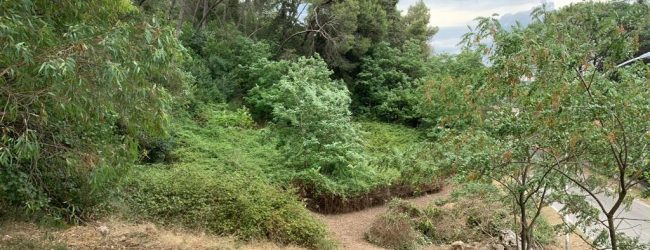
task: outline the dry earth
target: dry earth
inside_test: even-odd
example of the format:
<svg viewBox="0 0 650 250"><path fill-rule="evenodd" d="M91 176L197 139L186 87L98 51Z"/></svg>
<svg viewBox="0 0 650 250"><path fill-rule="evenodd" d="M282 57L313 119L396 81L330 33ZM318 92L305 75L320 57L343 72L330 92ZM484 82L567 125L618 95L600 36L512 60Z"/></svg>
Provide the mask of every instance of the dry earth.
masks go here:
<svg viewBox="0 0 650 250"><path fill-rule="evenodd" d="M387 205L382 205L355 212L331 215L313 214L320 218L327 226L331 236L338 242L338 246L342 249L367 250L374 249L382 249L368 242L364 239L364 235L376 217L386 212L388 207ZM433 200L448 197L451 189L449 185L445 185L440 192L425 195L407 200L418 207L423 208L432 202Z"/></svg>
<svg viewBox="0 0 650 250"><path fill-rule="evenodd" d="M267 242L257 242L243 243L231 237L220 237L197 231L169 228L161 228L152 223L147 222L139 223L132 223L117 219L108 219L81 226L75 226L65 229L58 230L41 228L32 223L5 221L0 224L0 249L76 249L246 249L250 250L275 249L302 249L294 246L280 246ZM383 249L367 242L364 238L365 233L376 218L387 210L387 205L382 205L351 213L328 215L313 213L327 225L330 234L337 243L340 249L364 250L369 249ZM407 200L418 207L423 208L435 200L448 197L453 187L446 185L441 191ZM552 209L548 207L543 209L542 213L549 221L553 225L562 223L560 216ZM570 238L571 250L592 249L583 241L577 235L573 234ZM564 249L565 236L558 236L555 244L549 247L550 250L560 250ZM447 250L450 246L426 246L427 250ZM100 232L104 229L109 229L104 235Z"/></svg>
<svg viewBox="0 0 650 250"><path fill-rule="evenodd" d="M282 247L268 242L257 242L243 243L228 237L219 237L200 232L177 229L163 229L151 223L130 223L115 219L105 220L82 226L75 226L61 230L48 229L40 228L32 223L6 221L0 224L0 249L137 249L241 249L250 250L283 249L302 249L297 247L287 246ZM100 232L105 230L105 236Z"/></svg>

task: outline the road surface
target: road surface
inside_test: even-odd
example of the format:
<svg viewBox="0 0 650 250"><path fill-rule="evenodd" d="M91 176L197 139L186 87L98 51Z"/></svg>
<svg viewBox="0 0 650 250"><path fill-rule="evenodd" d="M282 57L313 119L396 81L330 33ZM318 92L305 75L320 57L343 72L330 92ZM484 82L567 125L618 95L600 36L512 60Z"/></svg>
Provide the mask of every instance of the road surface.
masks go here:
<svg viewBox="0 0 650 250"><path fill-rule="evenodd" d="M635 238L638 237L640 241L645 243L650 244L650 205L640 200L634 200L629 208L630 209L619 208L619 212L616 217L617 218L616 223L619 223L618 227L618 231L624 233L628 236ZM615 202L615 199L602 194L597 194L598 199L602 202L605 208L610 209ZM607 228L602 225L592 227L588 228L586 233L592 240L596 236L598 231ZM559 203L553 203L551 206L558 212L564 206ZM573 223L577 220L575 215L569 215L566 219L568 223ZM591 197L587 197L587 199L594 207L598 207L597 203ZM601 214L600 219L605 221L605 216Z"/></svg>

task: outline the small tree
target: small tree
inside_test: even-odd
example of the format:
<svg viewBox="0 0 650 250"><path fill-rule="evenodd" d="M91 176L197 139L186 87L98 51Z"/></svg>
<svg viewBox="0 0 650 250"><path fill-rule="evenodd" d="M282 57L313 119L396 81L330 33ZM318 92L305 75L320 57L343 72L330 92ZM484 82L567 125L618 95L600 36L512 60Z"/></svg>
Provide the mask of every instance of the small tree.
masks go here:
<svg viewBox="0 0 650 250"><path fill-rule="evenodd" d="M351 114L349 110L350 100L349 93L343 82L330 80L331 72L323 60L317 58L301 58L289 65L287 74L281 77L280 81L264 89L257 87L252 92L257 92L260 99L257 103L267 103L272 109L274 127L280 134L280 147L286 158L286 164L300 170L311 169L316 169L325 174L332 174L342 169L353 165L362 159L360 141L356 127L351 123Z"/></svg>
<svg viewBox="0 0 650 250"><path fill-rule="evenodd" d="M527 28L515 27L506 32L494 18L480 18L477 32L469 34L467 41L476 41L488 36L495 42L492 47L474 44L475 48L483 50L493 64L490 70L490 86L483 92L484 100L495 106L481 112L488 114L496 110L506 110L494 120L487 119L487 124L498 138L525 135L522 140L509 140L518 150L503 158L524 159L523 164L534 164L534 169L555 172L541 175L540 183L547 183L554 179L570 183L579 190L559 198L567 207L565 212L578 213L581 225L601 224L598 218L599 212L607 219L602 223L608 230L593 243L615 249L621 247L616 215L631 198L628 190L640 181L644 169L647 165L649 136L647 121L650 114L650 93L647 88L648 67L639 65L626 69L619 69L615 66L637 52L637 39L640 31L647 27L649 10L647 4L605 3L585 3L572 6L553 13L546 12L543 8L537 9L534 14L536 21ZM604 204L598 193L607 193L615 199L611 207ZM596 202L596 211L588 202L576 202L586 194ZM507 109L519 115L516 120L508 121ZM532 157L531 151L542 153L537 160ZM561 186L555 186L555 194L562 194Z"/></svg>

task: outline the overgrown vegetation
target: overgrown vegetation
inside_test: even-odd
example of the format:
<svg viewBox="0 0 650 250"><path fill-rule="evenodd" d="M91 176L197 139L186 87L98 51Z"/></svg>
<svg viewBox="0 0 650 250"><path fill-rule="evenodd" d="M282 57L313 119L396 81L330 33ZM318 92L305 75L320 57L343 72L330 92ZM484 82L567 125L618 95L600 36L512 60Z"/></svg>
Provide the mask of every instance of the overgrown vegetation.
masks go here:
<svg viewBox="0 0 650 250"><path fill-rule="evenodd" d="M0 125L2 132L0 139L0 203L17 208L30 214L44 212L55 213L74 221L86 216L114 190L113 185L138 156L138 143L166 136L166 126L172 102L183 103L188 92L185 79L189 77L179 68L183 48L173 36L173 30L148 16L142 15L127 1L67 1L54 4L44 1L4 1L0 6L0 18L2 25L0 70L0 104L3 108L0 114Z"/></svg>
<svg viewBox="0 0 650 250"><path fill-rule="evenodd" d="M45 218L74 223L86 221L121 208L141 218L250 239L267 238L278 243L317 248L331 247L323 227L304 207L321 212L347 212L380 204L391 198L417 195L438 190L445 177L452 175L470 185L447 206L418 209L400 201L392 203L390 212L377 221L368 236L371 241L393 248L413 248L425 243L483 239L503 227L517 232L522 250L553 238L539 211L553 201L565 204L563 213L580 214L574 228L586 228L597 223L599 214L606 216L607 229L593 243L614 249L640 247L616 230L617 214L632 200L629 190L648 177L650 94L647 87L650 68L640 60L624 66L618 64L647 52L650 35L650 8L647 2L584 2L557 10L536 9L528 26L502 27L496 17L477 18L477 25L465 37L463 50L457 55L434 55L428 43L438 30L429 24L430 11L422 0L401 13L395 0L300 1L146 0L58 1L24 0L0 2L0 215ZM579 198L585 194L598 201L600 192L614 195L614 206L594 205ZM469 198L483 188L500 194L476 201ZM461 232L434 226L434 220L461 226ZM498 190L481 184L499 182ZM580 191L563 192L568 186Z"/></svg>
<svg viewBox="0 0 650 250"><path fill-rule="evenodd" d="M456 241L471 242L481 242L485 245L492 243L497 239L502 236L504 231L513 229L512 218L508 209L508 205L504 202L504 196L498 188L489 184L470 183L461 187L453 192L449 200L439 200L422 209L415 206L407 201L397 199L390 201L389 210L378 218L367 231L366 238L371 242L380 246L392 249L415 249L427 244L449 244ZM539 223L543 225L534 237L534 241L544 245L552 243L555 233L544 219Z"/></svg>

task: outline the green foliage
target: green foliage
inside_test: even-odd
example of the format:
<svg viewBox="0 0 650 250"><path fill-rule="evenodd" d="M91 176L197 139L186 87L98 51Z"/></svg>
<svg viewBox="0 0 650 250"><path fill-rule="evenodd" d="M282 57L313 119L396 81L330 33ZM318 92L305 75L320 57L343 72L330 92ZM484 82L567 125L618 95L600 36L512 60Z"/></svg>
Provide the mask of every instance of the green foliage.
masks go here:
<svg viewBox="0 0 650 250"><path fill-rule="evenodd" d="M46 210L64 215L71 221L89 213L93 207L107 198L115 181L138 156L137 141L143 138L164 138L168 112L172 100L181 103L191 95L184 84L190 77L179 69L183 49L174 37L171 30L152 19L144 17L127 1L67 1L55 3L44 1L3 1L0 5L0 21L3 32L0 36L0 94L0 107L0 125L1 129L0 146L0 200L7 205L21 207L28 213Z"/></svg>
<svg viewBox="0 0 650 250"><path fill-rule="evenodd" d="M351 122L351 115L349 110L350 98L345 85L337 81L332 81L329 77L331 73L324 62L318 58L301 58L289 66L288 73L282 77L280 81L265 90L260 90L260 102L272 107L274 129L279 135L279 146L285 157L285 164L298 170L315 169L324 174L333 174L363 163L363 158L361 154L360 141L356 127Z"/></svg>
<svg viewBox="0 0 650 250"><path fill-rule="evenodd" d="M481 55L475 52L463 51L459 55L453 56L445 55L435 56L431 58L431 72L424 82L421 86L424 96L418 104L418 111L422 117L423 125L430 128L430 136L434 139L439 139L444 130L461 131L476 125L479 120L480 114L475 112L482 103L477 94L481 89L486 79L485 75L486 67L482 62Z"/></svg>
<svg viewBox="0 0 650 250"><path fill-rule="evenodd" d="M173 137L177 145L172 154L175 161L171 164L186 166L205 166L233 171L238 171L250 173L257 175L266 171L271 172L277 171L281 157L275 146L274 140L268 135L267 131L254 129L251 117L245 109L230 110L222 105L202 105L197 108L197 112L193 115L186 114L178 117L172 124Z"/></svg>
<svg viewBox="0 0 650 250"><path fill-rule="evenodd" d="M255 41L244 35L232 25L221 26L212 22L207 28L199 31L186 27L185 35L181 38L185 45L193 49L196 54L195 63L188 66L192 73L197 73L197 89L200 97L206 101L218 101L242 98L256 83L248 80L255 79L249 76L248 66L271 56L270 47L267 43L260 41ZM205 68L209 69L210 80L205 73Z"/></svg>
<svg viewBox="0 0 650 250"><path fill-rule="evenodd" d="M427 72L426 55L415 41L408 41L401 50L392 48L386 43L381 43L374 48L369 56L364 57L360 72L357 79L351 88L353 93L355 112L376 117L384 121L405 123L414 126L420 122L420 116L417 110L417 106L424 96L419 90L420 80Z"/></svg>
<svg viewBox="0 0 650 250"><path fill-rule="evenodd" d="M576 4L556 12L549 12L542 8L534 11L535 22L527 27L513 27L505 30L495 18L480 18L477 30L466 37L471 47L483 51L492 64L487 73L487 82L480 93L481 107L477 112L485 121L482 127L498 146L489 146L484 150L492 152L492 163L479 170L504 185L519 208L517 212L531 217L530 224L534 227L536 209L527 209L549 203L549 199L561 199L568 211L581 214L579 225L598 224L598 215L612 216L629 201L628 191L639 179L647 166L648 142L646 119L650 114L650 93L647 89L648 66L639 64L617 68L618 64L638 53L639 36L650 24L648 17L650 7L643 3L630 4L622 3L588 3ZM616 204L610 208L596 208L579 198L582 194L557 195L549 198L546 189L561 190L567 182L598 200L594 193L612 193ZM618 250L616 235L605 233L607 239L595 242ZM477 41L487 37L495 44L489 48ZM622 184L610 187L608 178ZM531 199L516 199L523 194ZM586 171L597 174L583 175ZM616 227L612 222L609 227Z"/></svg>
<svg viewBox="0 0 650 250"><path fill-rule="evenodd" d="M417 249L420 245L433 243L442 244L448 244L455 241L476 242L488 239L499 235L500 231L510 228L508 212L500 201L485 200L477 196L471 197L462 197L455 199L453 204L442 207L431 205L423 209L419 209L408 202L396 199L390 202L388 211L379 217L371 226L366 234L366 238L372 243L392 249Z"/></svg>
<svg viewBox="0 0 650 250"><path fill-rule="evenodd" d="M367 0L353 0L349 1L331 2L313 1L305 21L306 31L309 36L304 36L302 47L303 53L310 55L315 52L322 56L329 66L335 71L337 78L342 78L348 83L352 83L364 58L383 42L396 47L401 47L412 39L424 52L425 56L429 51L426 41L438 30L428 26L428 10L424 4L419 4L409 10L406 17L402 16L396 6L398 1L392 0L371 1Z"/></svg>
<svg viewBox="0 0 650 250"><path fill-rule="evenodd" d="M429 52L429 47L428 43L431 38L438 32L438 27L429 27L430 15L429 10L425 4L424 1L420 0L414 5L409 7L408 11L404 17L404 22L406 27L405 32L408 38L416 40L420 42L420 44L424 49L424 51Z"/></svg>
<svg viewBox="0 0 650 250"><path fill-rule="evenodd" d="M136 211L151 219L169 223L178 224L193 228L206 229L217 234L231 234L245 240L264 238L283 244L296 244L314 248L325 245L326 231L322 224L313 218L310 214L291 192L281 190L265 182L263 178L248 175L243 177L237 173L201 166L167 168L152 168L142 169L135 175L132 187L134 191L130 199Z"/></svg>
<svg viewBox="0 0 650 250"><path fill-rule="evenodd" d="M250 108L252 114L256 121L264 122L272 120L273 106L264 99L262 95L273 85L277 83L288 73L291 62L286 60L274 61L263 59L253 64L246 69L246 81L255 85L249 92L245 99L246 106Z"/></svg>
<svg viewBox="0 0 650 250"><path fill-rule="evenodd" d="M132 210L127 214L140 214L144 218L165 223L207 230L217 234L231 234L245 240L264 238L283 244L296 244L312 248L329 248L331 243L327 241L323 225L311 216L292 190L283 189L280 178L276 175L285 176L289 174L278 168L281 158L279 153L265 131L254 129L251 117L245 109L229 110L226 106L209 104L198 107L194 115L187 114L179 116L172 125L173 137L177 145L171 153L175 160L169 163L136 167L124 182L125 188L124 198Z"/></svg>

